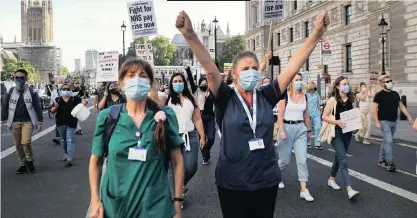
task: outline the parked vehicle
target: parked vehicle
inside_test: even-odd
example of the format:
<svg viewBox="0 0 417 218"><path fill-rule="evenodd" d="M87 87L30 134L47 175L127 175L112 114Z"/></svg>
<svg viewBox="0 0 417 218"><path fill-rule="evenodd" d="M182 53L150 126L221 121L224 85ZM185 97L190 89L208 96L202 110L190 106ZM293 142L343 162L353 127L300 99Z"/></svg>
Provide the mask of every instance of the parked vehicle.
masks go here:
<svg viewBox="0 0 417 218"><path fill-rule="evenodd" d="M42 110L48 109L51 101L51 97L47 95L47 94L44 89L38 89L38 94L40 99L41 107Z"/></svg>

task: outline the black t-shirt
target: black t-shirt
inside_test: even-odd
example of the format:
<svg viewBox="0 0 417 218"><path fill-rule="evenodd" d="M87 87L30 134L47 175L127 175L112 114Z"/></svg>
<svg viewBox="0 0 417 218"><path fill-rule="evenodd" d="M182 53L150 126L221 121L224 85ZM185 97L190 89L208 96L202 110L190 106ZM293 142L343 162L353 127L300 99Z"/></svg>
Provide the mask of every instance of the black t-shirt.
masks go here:
<svg viewBox="0 0 417 218"><path fill-rule="evenodd" d="M347 101L342 103L342 102L337 101L336 109L335 120L340 120L340 113L351 110L352 108L353 110L353 102L348 99Z"/></svg>
<svg viewBox="0 0 417 218"><path fill-rule="evenodd" d="M126 103L126 100L121 96L120 95L117 101L113 101L110 95L108 95L106 100L105 107L103 108L107 108L112 106L118 104Z"/></svg>
<svg viewBox="0 0 417 218"><path fill-rule="evenodd" d="M74 96L75 97L70 97L68 101L66 102L61 98L63 97L56 98L56 102L57 102L59 106L56 115L56 125L59 126L66 125L72 128L76 128L78 120L74 117L71 115L71 111L79 104L81 103L81 98Z"/></svg>
<svg viewBox="0 0 417 218"><path fill-rule="evenodd" d="M397 120L398 114L398 110L400 101L400 97L398 93L395 91L391 91L387 92L387 91L382 90L376 94L374 98L374 102L378 104L378 116L379 120L385 120L394 122Z"/></svg>
<svg viewBox="0 0 417 218"><path fill-rule="evenodd" d="M213 96L214 95L210 94L206 97L206 100L204 104L204 107L202 111L202 115L212 116L216 115L214 113L213 107L214 103L213 100Z"/></svg>

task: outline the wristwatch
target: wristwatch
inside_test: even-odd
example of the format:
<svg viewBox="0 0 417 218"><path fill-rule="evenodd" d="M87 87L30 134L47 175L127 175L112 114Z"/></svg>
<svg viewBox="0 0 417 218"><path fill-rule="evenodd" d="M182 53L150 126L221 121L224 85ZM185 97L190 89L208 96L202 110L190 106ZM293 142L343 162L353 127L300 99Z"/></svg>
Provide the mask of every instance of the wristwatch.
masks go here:
<svg viewBox="0 0 417 218"><path fill-rule="evenodd" d="M310 133L311 131L312 130L307 130L307 133Z"/></svg>
<svg viewBox="0 0 417 218"><path fill-rule="evenodd" d="M174 203L175 201L182 202L185 200L183 198L174 198Z"/></svg>

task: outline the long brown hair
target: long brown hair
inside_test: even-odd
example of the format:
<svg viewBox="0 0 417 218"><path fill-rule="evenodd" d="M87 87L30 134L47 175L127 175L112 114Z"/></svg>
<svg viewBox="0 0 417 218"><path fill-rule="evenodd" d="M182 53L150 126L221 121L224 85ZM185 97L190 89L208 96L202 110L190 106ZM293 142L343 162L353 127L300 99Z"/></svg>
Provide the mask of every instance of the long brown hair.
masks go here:
<svg viewBox="0 0 417 218"><path fill-rule="evenodd" d="M144 60L136 59L131 58L127 60L122 64L119 77L119 83L120 85L125 76L128 72L136 72L142 69L148 75L150 82L151 87L154 82L154 77L153 70L150 64ZM163 121L159 121L156 126L154 133L154 140L156 148L158 152L165 152L167 149L166 134L165 126ZM146 98L146 106L152 110L155 115L160 110L158 104L150 98Z"/></svg>
<svg viewBox="0 0 417 218"><path fill-rule="evenodd" d="M348 78L344 76L340 76L335 80L331 94L331 96L335 97L338 103L344 103L339 93L339 89L336 87L339 86L341 81L347 79L348 81ZM347 95L348 99L349 102L353 103L355 98L351 90Z"/></svg>

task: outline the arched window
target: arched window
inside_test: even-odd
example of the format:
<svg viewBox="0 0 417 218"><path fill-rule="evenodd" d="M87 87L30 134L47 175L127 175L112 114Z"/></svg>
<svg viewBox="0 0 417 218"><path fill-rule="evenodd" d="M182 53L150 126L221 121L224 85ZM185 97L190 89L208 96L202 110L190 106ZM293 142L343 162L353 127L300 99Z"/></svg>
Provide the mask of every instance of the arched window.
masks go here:
<svg viewBox="0 0 417 218"><path fill-rule="evenodd" d="M38 32L38 40L41 41L42 40L41 35L41 30L39 27Z"/></svg>
<svg viewBox="0 0 417 218"><path fill-rule="evenodd" d="M38 29L34 28L33 31L33 40L37 40L37 31L36 30Z"/></svg>
<svg viewBox="0 0 417 218"><path fill-rule="evenodd" d="M29 40L32 40L32 28L29 28Z"/></svg>

